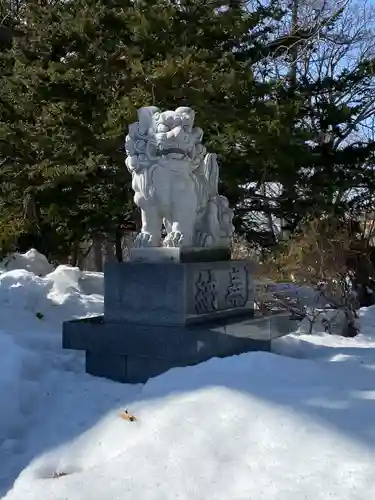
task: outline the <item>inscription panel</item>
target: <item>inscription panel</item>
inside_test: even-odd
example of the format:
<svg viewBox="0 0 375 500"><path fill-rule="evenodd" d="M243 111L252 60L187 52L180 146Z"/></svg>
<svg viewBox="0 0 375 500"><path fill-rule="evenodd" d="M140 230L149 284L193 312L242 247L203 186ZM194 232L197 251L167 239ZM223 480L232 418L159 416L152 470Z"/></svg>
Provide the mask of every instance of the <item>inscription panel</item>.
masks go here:
<svg viewBox="0 0 375 500"><path fill-rule="evenodd" d="M232 266L229 272L230 276L230 283L227 289L226 296L226 301L229 307L244 307L247 303L249 294L248 291L248 276L247 269L234 266Z"/></svg>
<svg viewBox="0 0 375 500"><path fill-rule="evenodd" d="M203 270L198 273L198 277L195 284L195 295L194 299L195 303L195 312L198 314L203 314L213 312L218 309L218 300L217 281L214 274L213 270L207 269L209 270Z"/></svg>
<svg viewBox="0 0 375 500"><path fill-rule="evenodd" d="M249 292L249 282L248 269L246 265L236 264L230 264L229 266L221 267L210 267L207 265L195 271L192 286L193 290L188 292L193 295L193 303L192 312L198 315L212 313L216 311L246 307L251 299Z"/></svg>

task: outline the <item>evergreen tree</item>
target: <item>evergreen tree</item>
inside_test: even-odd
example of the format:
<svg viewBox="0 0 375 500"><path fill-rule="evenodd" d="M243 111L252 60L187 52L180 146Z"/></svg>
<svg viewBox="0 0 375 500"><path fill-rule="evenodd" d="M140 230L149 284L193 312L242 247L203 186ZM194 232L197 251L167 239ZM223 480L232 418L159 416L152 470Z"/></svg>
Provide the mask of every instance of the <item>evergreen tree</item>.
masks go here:
<svg viewBox="0 0 375 500"><path fill-rule="evenodd" d="M34 217L29 218L28 231L33 230L46 242L49 234L54 240L46 245L51 247L82 238L94 232L114 234L132 211L130 180L125 168L122 147L124 126L135 119L135 108L151 104L166 107L189 105L196 109L199 123L206 131L208 144L221 153L224 183L232 200L238 197L242 172L242 156L235 144L244 124L258 123L257 102L268 90L268 85L259 85L254 81L251 64L265 56L269 28L266 21L280 14L272 7L247 13L242 2L230 2L227 9L222 9L222 2L168 1L89 1L77 0L52 4L45 2L29 3L24 7L22 28L14 36L13 50L8 55L13 62L13 72L2 79L2 95L10 112L1 125L5 132L1 155L8 159L1 171L6 202L21 219L20 200L32 200ZM62 235L61 243L55 242L57 235Z"/></svg>
<svg viewBox="0 0 375 500"><path fill-rule="evenodd" d="M344 70L342 60L332 60L338 50L342 50L343 37L336 35L343 11L339 11L335 16L322 18L320 38L310 40L307 46L301 45L281 58L266 61L266 80L274 79L275 84L267 102L274 119L269 121L270 126L264 135L244 134L243 150L245 155L254 166L254 178L248 181L255 181L245 195L249 200L242 208L245 232L257 227L248 223L250 212L254 210L268 213L285 221L288 229L292 231L309 218L326 214L339 216L351 209L354 203L361 205L360 197L347 197L352 190L373 192L374 182L372 171L369 167L373 158L375 144L372 139L354 137L353 133L367 117L372 104L367 95L374 85L374 62L369 56L372 52L367 52L366 57L358 51ZM259 186L265 182L277 183L283 188L272 199L261 196ZM263 115L260 120L264 127L268 127ZM333 53L330 59L328 49Z"/></svg>
<svg viewBox="0 0 375 500"><path fill-rule="evenodd" d="M183 105L192 106L197 112L197 124L203 128L208 149L219 153L223 191L235 206L253 193L247 188L252 181L258 187L266 182L281 183L283 191L276 204L254 200L237 211L239 225L244 221L249 210L267 210L287 221L292 229L312 214L341 209L337 195L357 186L373 187L373 181L366 166L373 153L373 143L357 144L337 141L348 127L355 124L362 104L329 99L333 95L344 95L353 84L363 89L373 76L373 62L361 59L356 66L329 77L317 73L312 77L298 76L298 63L291 61L292 73L274 74L271 69L276 60L289 64L296 42L304 43L307 31L297 26L286 36L279 35L279 25L284 15L277 2L248 9L248 2L234 1L223 7L222 1L164 0L71 0L59 2L40 1L24 3L6 22L11 36L1 42L0 120L0 227L2 240L37 246L49 255L67 254L78 241L95 236L118 236L134 215L129 175L124 165L124 130L136 117L136 108L147 105L169 108ZM269 69L262 79L259 69L263 65Z"/></svg>

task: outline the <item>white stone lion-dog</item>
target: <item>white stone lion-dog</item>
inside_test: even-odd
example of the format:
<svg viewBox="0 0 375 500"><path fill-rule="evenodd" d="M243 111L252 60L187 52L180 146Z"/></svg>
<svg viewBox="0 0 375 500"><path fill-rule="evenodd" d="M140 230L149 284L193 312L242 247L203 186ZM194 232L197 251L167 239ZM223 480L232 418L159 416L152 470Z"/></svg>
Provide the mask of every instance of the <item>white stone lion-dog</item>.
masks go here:
<svg viewBox="0 0 375 500"><path fill-rule="evenodd" d="M232 223L233 213L226 198L218 194L219 171L216 155L211 153L207 154L202 142L203 130L194 126L195 111L187 107L180 107L173 111L162 111L153 106L138 109L138 122L131 124L125 142L125 149L127 154L126 165L132 176L132 186L135 193L134 200L141 210L142 220L142 228L135 241L135 247L179 247L183 246L206 247L228 247L234 229ZM163 241L161 235L163 223L167 233Z"/></svg>

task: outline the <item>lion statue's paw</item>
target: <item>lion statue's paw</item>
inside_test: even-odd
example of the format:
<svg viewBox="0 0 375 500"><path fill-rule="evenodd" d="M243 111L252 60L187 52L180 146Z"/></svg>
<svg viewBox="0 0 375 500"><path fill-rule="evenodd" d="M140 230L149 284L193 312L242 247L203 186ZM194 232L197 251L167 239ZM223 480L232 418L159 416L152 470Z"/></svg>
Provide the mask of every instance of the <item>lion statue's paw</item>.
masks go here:
<svg viewBox="0 0 375 500"><path fill-rule="evenodd" d="M166 237L164 240L163 245L165 247L167 247L172 248L181 247L183 243L183 234L180 232L170 232Z"/></svg>
<svg viewBox="0 0 375 500"><path fill-rule="evenodd" d="M151 234L146 232L140 232L135 239L134 243L134 247L137 248L150 247L154 246L152 241L153 239Z"/></svg>

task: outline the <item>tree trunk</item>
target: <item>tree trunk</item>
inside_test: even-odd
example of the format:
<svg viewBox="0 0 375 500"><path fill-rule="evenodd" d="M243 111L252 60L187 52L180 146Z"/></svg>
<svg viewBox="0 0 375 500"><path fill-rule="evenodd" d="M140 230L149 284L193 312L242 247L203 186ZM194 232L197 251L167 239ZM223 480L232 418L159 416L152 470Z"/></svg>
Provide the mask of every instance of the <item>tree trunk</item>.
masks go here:
<svg viewBox="0 0 375 500"><path fill-rule="evenodd" d="M78 263L80 251L80 243L79 241L75 241L73 245L71 260L71 264L74 268L75 267L80 264L78 264Z"/></svg>
<svg viewBox="0 0 375 500"><path fill-rule="evenodd" d="M105 262L114 262L116 259L114 250L114 246L113 241L107 239L105 242L104 246L105 248Z"/></svg>
<svg viewBox="0 0 375 500"><path fill-rule="evenodd" d="M118 262L122 262L123 260L122 238L122 234L120 230L119 229L116 231L115 242L115 249L116 259Z"/></svg>
<svg viewBox="0 0 375 500"><path fill-rule="evenodd" d="M103 256L102 241L100 236L94 235L93 238L93 255L94 265L95 271L99 272L103 272Z"/></svg>

